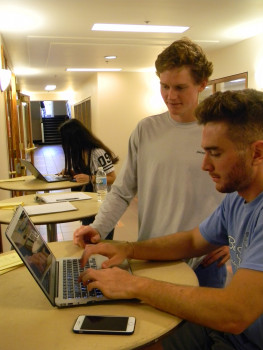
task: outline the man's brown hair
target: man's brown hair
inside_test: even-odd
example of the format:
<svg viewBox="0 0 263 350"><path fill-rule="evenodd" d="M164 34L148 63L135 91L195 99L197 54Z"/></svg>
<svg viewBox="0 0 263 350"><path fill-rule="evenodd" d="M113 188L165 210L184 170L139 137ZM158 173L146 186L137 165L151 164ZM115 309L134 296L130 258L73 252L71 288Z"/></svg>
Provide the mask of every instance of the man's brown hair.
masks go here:
<svg viewBox="0 0 263 350"><path fill-rule="evenodd" d="M229 128L229 138L237 144L242 146L250 144L258 140L263 140L263 93L254 89L245 89L242 90L219 92L214 93L199 104L195 111L196 117L199 123L204 125L210 122L225 122Z"/></svg>
<svg viewBox="0 0 263 350"><path fill-rule="evenodd" d="M175 41L169 46L161 53L159 54L155 63L156 70L156 74L160 77L160 73L161 73L167 70L171 70L175 68L182 68L185 66L190 68L192 77L197 85L208 79L211 75L213 71L213 67L212 62L208 61L205 54L200 46L194 43L188 38L182 38L182 39Z"/></svg>

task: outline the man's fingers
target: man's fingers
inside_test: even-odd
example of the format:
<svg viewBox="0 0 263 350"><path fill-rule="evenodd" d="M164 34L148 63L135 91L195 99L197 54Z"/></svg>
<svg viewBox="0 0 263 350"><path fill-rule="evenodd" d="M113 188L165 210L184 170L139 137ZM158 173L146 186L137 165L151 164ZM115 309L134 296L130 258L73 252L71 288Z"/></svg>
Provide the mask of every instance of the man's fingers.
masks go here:
<svg viewBox="0 0 263 350"><path fill-rule="evenodd" d="M101 248L102 243L99 243L95 245L89 244L85 245L84 250L84 251L80 260L81 260L81 265L84 267L91 255L95 254L99 254L104 255L103 252L104 252L103 248Z"/></svg>
<svg viewBox="0 0 263 350"><path fill-rule="evenodd" d="M89 226L81 226L81 227L75 230L73 236L73 240L74 244L78 245L83 248L84 248L86 244L93 243L97 243L99 242L101 238L99 233L95 230L93 229Z"/></svg>
<svg viewBox="0 0 263 350"><path fill-rule="evenodd" d="M222 257L219 261L218 263L218 267L220 267L224 265L229 259L229 257L228 256L224 256L226 257Z"/></svg>
<svg viewBox="0 0 263 350"><path fill-rule="evenodd" d="M90 242L94 244L98 243L98 241L99 243L101 238L99 234L97 234L95 235L90 238Z"/></svg>
<svg viewBox="0 0 263 350"><path fill-rule="evenodd" d="M115 257L113 257L109 259L104 261L101 266L102 266L103 269L109 268L115 266L119 265L120 264L120 260L117 256L117 258Z"/></svg>

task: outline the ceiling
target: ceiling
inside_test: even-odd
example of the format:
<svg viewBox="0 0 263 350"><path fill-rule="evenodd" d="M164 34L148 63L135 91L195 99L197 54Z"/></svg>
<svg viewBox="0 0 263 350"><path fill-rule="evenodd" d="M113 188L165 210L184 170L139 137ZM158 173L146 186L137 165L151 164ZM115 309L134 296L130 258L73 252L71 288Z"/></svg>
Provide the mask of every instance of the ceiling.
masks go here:
<svg viewBox="0 0 263 350"><path fill-rule="evenodd" d="M234 44L251 36L246 26L256 24L258 29L263 29L263 0L44 0L0 0L0 32L9 55L8 59L10 66L15 73L21 91L34 92L42 92L47 84L55 84L58 92L70 89L76 90L86 81L91 73L85 72L66 72L67 67L81 68L85 67L94 68L121 68L123 72L134 72L153 69L156 56L173 41L186 36L200 44L207 52L225 47ZM177 25L191 27L183 34L162 34L106 32L95 32L90 30L94 23L112 23L145 24L149 21L153 25ZM105 55L116 55L117 59L113 61L105 61ZM24 30L20 25L21 17L29 28ZM27 68L29 72L19 73L20 68ZM6 13L7 9L14 13L11 17ZM6 22L11 25L11 29L7 27ZM31 19L36 23L31 25Z"/></svg>

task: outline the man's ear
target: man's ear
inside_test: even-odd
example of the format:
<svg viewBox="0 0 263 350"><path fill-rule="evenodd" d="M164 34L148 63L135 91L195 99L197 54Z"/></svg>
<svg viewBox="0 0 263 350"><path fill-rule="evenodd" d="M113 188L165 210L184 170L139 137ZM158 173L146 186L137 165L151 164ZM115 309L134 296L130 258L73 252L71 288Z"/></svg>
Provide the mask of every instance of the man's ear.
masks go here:
<svg viewBox="0 0 263 350"><path fill-rule="evenodd" d="M199 93L200 93L204 90L207 85L208 82L209 81L205 80L200 84L199 89Z"/></svg>
<svg viewBox="0 0 263 350"><path fill-rule="evenodd" d="M263 140L259 140L257 141L256 141L251 145L253 153L253 165L260 165L258 164L263 163Z"/></svg>

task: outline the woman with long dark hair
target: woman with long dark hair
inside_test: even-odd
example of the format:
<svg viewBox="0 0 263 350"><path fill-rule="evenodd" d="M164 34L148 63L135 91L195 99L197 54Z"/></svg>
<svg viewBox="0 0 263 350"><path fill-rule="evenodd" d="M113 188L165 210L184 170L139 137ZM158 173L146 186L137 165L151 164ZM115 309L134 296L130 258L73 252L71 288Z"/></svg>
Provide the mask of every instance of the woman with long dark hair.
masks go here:
<svg viewBox="0 0 263 350"><path fill-rule="evenodd" d="M114 164L118 162L119 158L101 141L79 121L76 119L70 119L63 123L59 128L62 139L62 145L65 156L65 168L62 172L66 175L72 175L77 182L87 182L90 175L92 179L92 183L95 183L95 178L98 167L102 167L107 176L107 184L110 185L114 182L116 176L114 168Z"/></svg>
<svg viewBox="0 0 263 350"><path fill-rule="evenodd" d="M91 191L90 185L92 187L96 180L96 173L99 167L103 167L104 172L106 173L107 178L108 192L110 189L110 185L114 182L116 175L114 165L118 162L119 158L101 141L79 121L76 119L70 119L63 123L59 128L62 140L62 145L65 156L65 167L62 171L62 175L71 175L79 184L90 181L84 190ZM93 222L94 217L90 217L82 220L82 225L87 225ZM111 239L113 235L113 231L112 230L107 239Z"/></svg>

